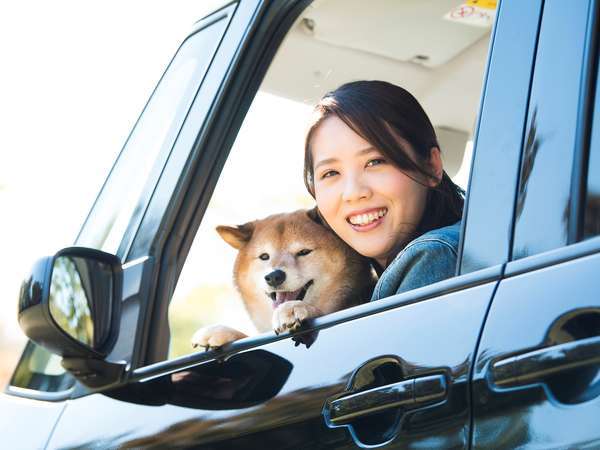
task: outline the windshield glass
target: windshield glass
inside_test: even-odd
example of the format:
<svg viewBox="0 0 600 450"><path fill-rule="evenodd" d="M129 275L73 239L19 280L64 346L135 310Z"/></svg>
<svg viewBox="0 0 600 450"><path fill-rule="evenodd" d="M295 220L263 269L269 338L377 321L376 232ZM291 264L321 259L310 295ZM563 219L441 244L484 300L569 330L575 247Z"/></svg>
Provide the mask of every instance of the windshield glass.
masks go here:
<svg viewBox="0 0 600 450"><path fill-rule="evenodd" d="M221 15L218 19L188 38L182 45L164 74L128 139L76 241L76 245L96 248L111 253L116 254L129 224L134 223L141 214L164 165L191 104L205 74L227 24L227 15Z"/></svg>

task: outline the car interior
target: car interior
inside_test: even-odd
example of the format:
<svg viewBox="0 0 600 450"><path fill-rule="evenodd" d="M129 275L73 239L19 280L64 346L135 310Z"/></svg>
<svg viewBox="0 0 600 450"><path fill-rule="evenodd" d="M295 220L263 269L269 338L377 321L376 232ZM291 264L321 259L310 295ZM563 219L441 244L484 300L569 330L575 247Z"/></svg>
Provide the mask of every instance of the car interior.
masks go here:
<svg viewBox="0 0 600 450"><path fill-rule="evenodd" d="M445 169L451 178L456 176L462 164L470 164L470 160L465 160L465 148L474 131L489 43L491 26L477 26L447 19L447 15L462 2L454 0L407 0L397 1L375 0L367 2L356 0L316 0L303 12L288 33L262 84L261 89L272 94L313 106L325 93L349 81L365 79L381 79L402 86L414 95L426 110L436 129L444 157Z"/></svg>

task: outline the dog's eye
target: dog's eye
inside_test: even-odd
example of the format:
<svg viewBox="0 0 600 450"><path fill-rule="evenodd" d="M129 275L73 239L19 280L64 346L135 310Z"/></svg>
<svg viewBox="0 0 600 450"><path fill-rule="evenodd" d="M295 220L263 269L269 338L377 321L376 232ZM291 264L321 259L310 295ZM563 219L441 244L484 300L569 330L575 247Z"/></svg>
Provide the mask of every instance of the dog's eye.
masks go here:
<svg viewBox="0 0 600 450"><path fill-rule="evenodd" d="M298 252L297 252L296 256L303 256L307 255L313 251L310 249L303 249Z"/></svg>
<svg viewBox="0 0 600 450"><path fill-rule="evenodd" d="M259 256L259 258L262 260L268 260L269 258L269 254L265 253L264 253Z"/></svg>

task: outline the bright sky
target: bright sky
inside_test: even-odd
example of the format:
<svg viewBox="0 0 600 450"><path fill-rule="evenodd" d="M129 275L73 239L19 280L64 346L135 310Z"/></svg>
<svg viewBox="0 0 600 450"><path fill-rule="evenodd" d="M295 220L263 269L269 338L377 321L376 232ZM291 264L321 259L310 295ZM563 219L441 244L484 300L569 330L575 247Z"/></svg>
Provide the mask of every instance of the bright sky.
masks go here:
<svg viewBox="0 0 600 450"><path fill-rule="evenodd" d="M224 0L123 1L109 0L93 3L72 0L46 1L26 0L4 4L0 16L0 54L2 69L0 73L0 244L3 256L0 260L0 351L10 347L17 353L25 340L16 322L17 296L20 282L34 260L71 244L112 163L160 76L181 42L196 21L221 4Z"/></svg>

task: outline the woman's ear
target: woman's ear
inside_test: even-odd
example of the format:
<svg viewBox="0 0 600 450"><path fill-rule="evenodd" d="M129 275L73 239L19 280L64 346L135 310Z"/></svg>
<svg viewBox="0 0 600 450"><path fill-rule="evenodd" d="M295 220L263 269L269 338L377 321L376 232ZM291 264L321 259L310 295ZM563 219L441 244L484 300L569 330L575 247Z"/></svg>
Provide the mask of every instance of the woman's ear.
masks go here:
<svg viewBox="0 0 600 450"><path fill-rule="evenodd" d="M438 186L441 182L443 175L443 166L440 149L437 147L432 147L430 151L429 164L430 173L436 178L429 178L429 183L430 187L434 187Z"/></svg>

